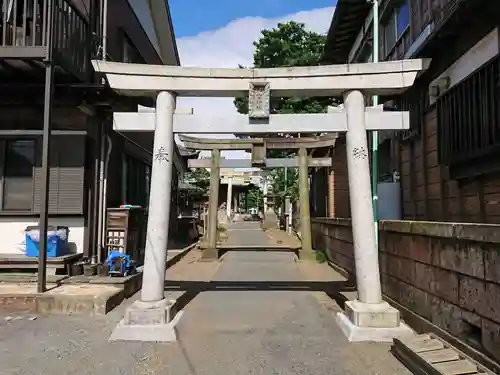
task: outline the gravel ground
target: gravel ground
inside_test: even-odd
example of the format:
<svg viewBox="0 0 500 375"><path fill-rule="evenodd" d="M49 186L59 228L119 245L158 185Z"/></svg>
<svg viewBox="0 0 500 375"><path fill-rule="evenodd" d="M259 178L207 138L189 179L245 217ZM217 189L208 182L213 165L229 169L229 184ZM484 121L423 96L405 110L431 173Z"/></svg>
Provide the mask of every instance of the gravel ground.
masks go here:
<svg viewBox="0 0 500 375"><path fill-rule="evenodd" d="M228 252L216 273L213 282L204 285L211 289L201 293L185 308L185 313L178 326L179 342L171 344L108 343L107 339L115 325L123 315L124 305L104 317L42 316L30 321L27 315L8 321L0 317L0 375L69 375L160 374L171 375L309 374L355 374L372 375L410 374L388 351L388 345L376 344L349 344L335 323L334 315L320 304L310 291L299 291L295 288L303 277L292 254L272 252ZM267 240L265 234L255 230L241 230L237 237L243 242ZM280 280L289 282L290 290L276 290ZM246 224L253 229L253 223Z"/></svg>

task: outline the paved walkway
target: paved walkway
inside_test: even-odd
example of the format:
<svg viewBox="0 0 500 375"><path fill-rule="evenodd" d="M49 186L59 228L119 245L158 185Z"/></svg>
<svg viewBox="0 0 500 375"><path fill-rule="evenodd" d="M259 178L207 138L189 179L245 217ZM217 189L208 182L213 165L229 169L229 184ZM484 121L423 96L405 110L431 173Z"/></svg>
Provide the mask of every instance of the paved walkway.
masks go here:
<svg viewBox="0 0 500 375"><path fill-rule="evenodd" d="M0 320L0 359L2 375L43 375L89 374L98 375L131 374L200 375L297 374L355 374L372 375L410 374L407 370L388 353L389 346L384 344L349 344L335 322L335 306L324 305L318 295L325 286L341 282L341 278L325 265L296 263L292 253L266 252L228 252L215 272L212 282L193 282L193 287L203 286L204 292L199 293L185 308L185 313L178 326L179 342L170 344L108 343L107 338L123 313L124 306L104 317L93 319L77 317L40 317L33 321L26 319L6 323ZM269 240L259 229L254 222L229 227L230 240L253 243ZM195 269L186 264L178 264L188 273Z"/></svg>

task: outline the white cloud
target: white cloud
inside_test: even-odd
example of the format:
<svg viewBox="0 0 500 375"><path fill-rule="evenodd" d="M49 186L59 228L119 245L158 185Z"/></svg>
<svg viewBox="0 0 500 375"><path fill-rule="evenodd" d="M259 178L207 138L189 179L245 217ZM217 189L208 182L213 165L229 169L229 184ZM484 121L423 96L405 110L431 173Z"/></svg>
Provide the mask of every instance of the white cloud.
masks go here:
<svg viewBox="0 0 500 375"><path fill-rule="evenodd" d="M333 7L303 11L278 18L270 19L258 17L247 17L235 20L217 30L203 32L195 36L179 38L177 42L182 66L233 68L239 65L252 66L254 49L253 42L259 39L262 30L276 27L277 23L293 20L304 23L308 29L320 33L326 33L330 24L334 11ZM231 114L236 112L231 98L179 98L178 108L194 108L195 113L226 113ZM223 154L225 158L249 158L249 154L238 151L228 151ZM227 137L229 136L211 135L215 138Z"/></svg>

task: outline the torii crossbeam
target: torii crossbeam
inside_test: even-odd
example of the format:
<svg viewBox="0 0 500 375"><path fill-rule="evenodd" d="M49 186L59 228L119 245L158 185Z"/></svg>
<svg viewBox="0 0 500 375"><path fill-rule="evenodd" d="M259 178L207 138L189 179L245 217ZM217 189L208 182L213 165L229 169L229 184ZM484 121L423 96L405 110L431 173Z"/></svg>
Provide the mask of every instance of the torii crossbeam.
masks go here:
<svg viewBox="0 0 500 375"><path fill-rule="evenodd" d="M299 160L298 156L293 158L266 158L264 166L261 168L292 168L299 167ZM251 159L220 159L220 168L253 168L254 166ZM327 157L316 158L310 157L308 159L308 168L323 167L332 167L332 159ZM188 162L188 168L211 168L211 159L190 159Z"/></svg>
<svg viewBox="0 0 500 375"><path fill-rule="evenodd" d="M295 133L324 133L347 132L347 119L345 109L332 109L329 113L309 114L279 114L271 115L265 119L251 119L246 115L239 114L227 115L187 114L174 114L173 125L173 132L185 134L235 134L255 134L270 133L275 134L280 133L284 134ZM404 130L409 128L409 119L408 112L382 112L382 106L378 107L367 107L366 112L366 130ZM113 130L122 132L155 131L155 113L116 112L113 116Z"/></svg>
<svg viewBox="0 0 500 375"><path fill-rule="evenodd" d="M185 147L198 150L211 150L215 149L224 150L252 150L253 147L263 145L268 149L273 149L290 150L304 148L308 149L312 148L333 147L338 137L336 133L319 136L314 136L298 138L287 138L283 137L271 138L217 139L209 138L201 138L184 135L179 135L179 139L184 143Z"/></svg>

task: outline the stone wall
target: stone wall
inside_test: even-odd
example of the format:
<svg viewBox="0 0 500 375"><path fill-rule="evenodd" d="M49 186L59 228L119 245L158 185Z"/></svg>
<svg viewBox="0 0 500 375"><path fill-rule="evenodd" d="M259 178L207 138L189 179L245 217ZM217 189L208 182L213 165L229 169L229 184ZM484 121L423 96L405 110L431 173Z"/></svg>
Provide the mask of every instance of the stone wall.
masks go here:
<svg viewBox="0 0 500 375"><path fill-rule="evenodd" d="M446 331L460 340L500 361L500 225L403 221L385 221L380 223L380 246L379 257L383 292L386 296ZM324 250L331 261L350 273L354 273L354 262L352 237L349 219L313 219L312 223L314 248Z"/></svg>

